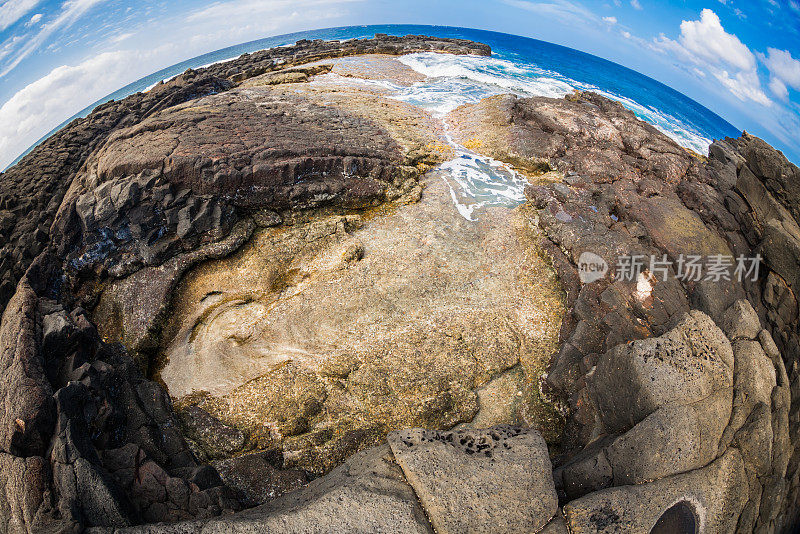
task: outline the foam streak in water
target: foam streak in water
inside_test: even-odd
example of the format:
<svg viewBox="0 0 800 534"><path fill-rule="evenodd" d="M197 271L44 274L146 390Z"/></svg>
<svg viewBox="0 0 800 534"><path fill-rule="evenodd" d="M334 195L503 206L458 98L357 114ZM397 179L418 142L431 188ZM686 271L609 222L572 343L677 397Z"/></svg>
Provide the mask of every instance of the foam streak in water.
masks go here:
<svg viewBox="0 0 800 534"><path fill-rule="evenodd" d="M528 182L516 172L501 162L486 156L479 155L456 143L448 134L446 139L455 151L457 157L439 166L443 178L450 188L451 196L456 208L463 217L471 221L476 221L475 212L487 207L514 207L525 202L524 187Z"/></svg>
<svg viewBox="0 0 800 534"><path fill-rule="evenodd" d="M471 221L477 220L476 213L485 207L513 207L525 202L524 189L527 181L512 169L501 162L471 151L455 142L449 134L445 133L446 142L453 148L455 155L453 159L439 166L438 171L449 187L454 206L464 218ZM446 113L467 102L476 102L485 97L507 91L500 88L465 80L438 79L433 82L421 82L409 87L395 84L387 81L345 77L332 73L314 78L312 84L333 82L338 85L361 86L388 92L390 97L427 109L435 116L443 118ZM448 126L445 122L445 131Z"/></svg>
<svg viewBox="0 0 800 534"><path fill-rule="evenodd" d="M387 81L346 78L333 74L318 77L319 81L335 79L336 83L365 85L385 91L393 98L421 107L440 118L463 104L474 103L493 95L510 93L522 96L541 96L560 98L576 90L594 91L606 97L620 102L643 120L650 123L681 145L700 153L705 153L711 141L669 114L586 83L581 83L549 70L542 69L533 64L493 57L462 56L432 53L411 54L400 57L400 61L429 79L409 86L402 86ZM498 206L512 207L525 202L524 188L527 181L512 169L498 161L475 153L456 143L447 135L448 142L453 148L457 156L439 167L449 187L456 208L467 220L476 220L476 213L483 208Z"/></svg>

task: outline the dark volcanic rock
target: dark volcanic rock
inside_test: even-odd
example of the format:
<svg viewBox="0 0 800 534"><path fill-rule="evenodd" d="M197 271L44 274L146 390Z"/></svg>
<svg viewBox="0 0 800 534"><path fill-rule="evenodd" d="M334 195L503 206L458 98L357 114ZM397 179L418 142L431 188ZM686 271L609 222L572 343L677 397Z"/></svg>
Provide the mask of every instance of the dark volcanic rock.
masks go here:
<svg viewBox="0 0 800 534"><path fill-rule="evenodd" d="M725 509L705 508L722 531L787 530L798 524L798 443L790 438L797 426L791 418L800 399L789 385L800 382L796 287L798 282L797 168L763 142L746 134L711 145L708 162L691 155L620 107L597 96L581 93L562 100L500 96L455 111L452 118L461 138L477 137L488 153L530 172L548 164L566 175L565 183L531 186L527 194L539 209L537 221L548 237L545 249L553 252L554 263L567 287L572 310L562 329L563 347L552 363L546 386L569 402L571 412L562 444L567 452L556 461L555 477L564 503L581 496L564 508L570 531L651 528L652 493L660 495L696 476L695 490L713 490L712 460L731 477L747 478L748 496L729 487L726 494L696 499L725 500ZM730 278L678 277L690 255L731 258ZM608 276L584 285L574 280L582 253L596 253L610 265ZM619 258L639 254L644 264L637 278L629 281L617 270ZM738 256L762 258L759 275L736 276L733 270ZM739 517L738 526L729 523L729 516Z"/></svg>
<svg viewBox="0 0 800 534"><path fill-rule="evenodd" d="M556 461L555 477L564 502L589 494L564 508L570 531L648 530L658 517L638 516L653 506L636 503L676 473L700 474L711 459L728 457L730 467L744 462L727 476L747 477L749 494L727 493L729 511L705 509L692 512L738 516L738 525L720 523L721 531L787 531L798 524L798 443L787 437L799 426L791 422L800 396L790 400L791 384L799 383L798 306L796 296L798 269L798 170L783 155L752 135L718 141L710 147L708 161L683 149L618 105L593 94L579 93L561 99L497 96L456 110L449 116L459 140L471 140L489 154L532 174L554 167L565 176L562 183L531 186L526 193L539 209L536 221L548 236L544 245L565 284L572 310L562 328L563 345L552 365L545 384L569 403L571 411L562 444L568 452ZM691 254L707 259L720 255L731 260L731 278L681 277ZM609 275L585 285L576 280L582 254L592 252L609 264ZM639 276L627 281L617 269L619 259L634 255L644 261ZM759 275L734 275L736 257L761 257ZM708 326L679 333L687 326L685 313ZM721 340L711 342L707 335L717 324L725 332ZM634 483L635 491L592 491ZM691 359L709 348L716 355L691 364Z"/></svg>
<svg viewBox="0 0 800 534"><path fill-rule="evenodd" d="M0 432L0 451L22 457L43 456L47 450L55 418L55 408L52 397L53 391L44 371L44 363L37 331L38 312L36 295L30 286L23 282L10 302L0 327L0 369L2 373L0 380L0 400L2 404L2 425Z"/></svg>
<svg viewBox="0 0 800 534"><path fill-rule="evenodd" d="M562 99L540 97L522 98L511 95L499 95L455 110L450 116L458 140L480 139L484 151L503 161L534 169L544 164L564 172L570 171L586 180L599 183L648 178L647 184L655 194L665 183L674 183L684 176L698 174L702 166L700 161L648 123L637 120L634 114L619 103L592 93L577 93Z"/></svg>
<svg viewBox="0 0 800 534"><path fill-rule="evenodd" d="M281 452L267 452L249 454L220 461L214 464L220 476L228 486L239 492L241 501L246 507L255 506L266 503L284 494L304 486L309 481L306 473L300 470L292 469L282 469L283 465Z"/></svg>
<svg viewBox="0 0 800 534"><path fill-rule="evenodd" d="M244 447L246 438L240 430L225 425L202 409L195 406L190 406L180 411L179 416L186 431L186 435L200 445L209 457L214 458L227 457L240 450Z"/></svg>
<svg viewBox="0 0 800 534"><path fill-rule="evenodd" d="M229 199L235 206L268 208L274 210L310 208L341 197L343 204L358 208L381 196L386 186L380 182L392 182L392 174L404 159L401 148L376 124L365 123L364 119L334 108L319 105L300 96L270 95L252 95L247 92L229 92L200 99L155 115L132 128L118 131L97 154L97 176L105 188L114 179L159 169L164 179L177 191L186 188L197 194ZM179 212L179 234L182 222L186 228L208 207L188 205ZM109 211L119 211L118 207L107 202ZM95 217L104 205L99 203L95 209Z"/></svg>

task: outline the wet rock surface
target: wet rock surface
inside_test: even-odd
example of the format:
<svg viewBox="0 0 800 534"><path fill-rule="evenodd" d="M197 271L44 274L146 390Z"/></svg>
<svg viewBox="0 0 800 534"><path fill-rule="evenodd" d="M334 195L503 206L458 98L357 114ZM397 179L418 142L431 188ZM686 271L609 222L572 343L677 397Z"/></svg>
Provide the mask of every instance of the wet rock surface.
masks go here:
<svg viewBox="0 0 800 534"><path fill-rule="evenodd" d="M334 216L287 228L260 229L241 251L225 259L207 263L187 274L175 291L174 311L165 331L165 363L159 374L172 396L188 409L206 411L226 424L241 429L257 448L281 447L290 464L319 474L327 471L358 447L369 445L391 430L414 426L448 428L462 423L485 426L507 423L535 425L551 439L557 438L558 412L538 395L538 380L554 350L561 318L561 300L550 269L537 254L534 238L516 214L503 208L487 212L480 226L461 217L452 204L447 185L438 176L425 180L423 199L366 220L353 216ZM209 455L217 455L218 447L208 443ZM515 270L504 269L508 263L525 267Z"/></svg>
<svg viewBox="0 0 800 534"><path fill-rule="evenodd" d="M457 110L445 119L459 140L532 176L545 171L564 180L531 180L528 205L498 218L492 245L516 243L496 238L516 223L539 241L523 246L537 257L512 254L484 279L492 281L548 258L563 287L567 309L542 390L519 348L502 358L531 317L446 316L419 332L420 318L400 309L417 328L405 339L430 359L409 360L408 353L368 343L369 359L354 351L313 348L314 366L295 356L264 373L219 381L216 396L197 392L173 404L162 348L182 332L197 342L213 314L183 324L195 312L172 301L233 302L228 334L210 340L249 350L246 340L319 340L326 337L307 328L276 338L253 336L254 318L275 303L317 325L313 303L291 288L333 281L348 295L355 294L341 281L367 264L375 233L416 235L402 214L419 213L438 193L421 175L449 155L440 146L441 124L399 102L381 104L386 95L316 81L318 75L363 76L364 62L330 60L356 54L396 55L416 51L489 54L484 45L460 41L382 37L344 43L303 42L185 74L149 92L102 106L56 135L0 177L0 307L0 532L82 531L105 532L418 532L447 531L640 532L791 532L800 523L800 341L798 323L800 170L764 142L747 134L713 143L707 157L689 153L615 103L583 92L561 99L497 96ZM509 402L515 391L563 402L566 425L549 450L537 429L451 427L460 423L519 422L525 403ZM265 278L249 282L259 295L294 295L291 303L215 293L214 264L231 274L250 248L276 251L281 268L258 270ZM761 257L758 275L700 280L679 277L685 255ZM606 276L581 284L579 265L589 251L611 266ZM264 400L265 411L248 425L229 407L253 398ZM643 272L629 280L614 271L620 255L645 257ZM436 427L390 434L375 413L403 412L396 425ZM415 81L384 56L372 72ZM356 424L325 430L337 409ZM486 359L472 354L492 333ZM435 333L455 344L420 342ZM421 273L435 254L415 259ZM506 345L496 332L517 332ZM444 232L431 229L429 246Z"/></svg>

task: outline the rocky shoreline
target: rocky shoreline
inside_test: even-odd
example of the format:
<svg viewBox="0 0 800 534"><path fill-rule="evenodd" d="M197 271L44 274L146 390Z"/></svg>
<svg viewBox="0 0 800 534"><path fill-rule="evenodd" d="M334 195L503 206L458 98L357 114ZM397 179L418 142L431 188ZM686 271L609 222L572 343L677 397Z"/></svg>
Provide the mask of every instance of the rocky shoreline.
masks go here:
<svg viewBox="0 0 800 534"><path fill-rule="evenodd" d="M0 532L229 532L233 531L346 532L789 532L800 523L800 347L797 291L800 286L800 170L764 142L750 135L714 142L707 157L690 153L616 103L587 92L561 99L497 96L464 106L444 117L455 139L528 175L527 206L488 213L482 227L444 218L449 193L430 170L450 157L442 122L373 88L340 85L324 76L418 81L390 57L420 51L490 55L488 46L462 40L378 36L374 39L339 42L305 41L184 74L143 94L105 104L52 137L0 177L0 363ZM686 281L671 265L659 279L650 257L673 263L692 256L762 257L758 277ZM210 396L184 395L202 354L226 356L195 384L220 380ZM607 276L582 284L579 269L586 252L612 266ZM649 261L631 280L613 273L619 258L634 253ZM547 416L562 405L563 428ZM221 371L239 357L245 370Z"/></svg>

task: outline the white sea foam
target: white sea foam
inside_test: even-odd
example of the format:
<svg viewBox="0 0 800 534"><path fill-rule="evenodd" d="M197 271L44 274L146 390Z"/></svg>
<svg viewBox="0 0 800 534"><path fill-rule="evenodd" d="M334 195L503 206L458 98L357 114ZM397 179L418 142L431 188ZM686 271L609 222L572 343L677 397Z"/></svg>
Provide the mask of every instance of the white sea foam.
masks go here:
<svg viewBox="0 0 800 534"><path fill-rule="evenodd" d="M464 104L477 102L489 96L506 93L511 93L523 96L542 96L560 98L576 90L587 90L596 92L619 102L683 146L701 153L706 152L710 141L668 114L592 85L578 82L534 65L492 57L466 56L432 53L417 53L403 56L398 60L430 79L404 87L387 81L343 77L333 74L316 77L319 82L334 81L338 84L366 86L386 91L394 98L421 107L442 118L451 111ZM477 154L458 144L447 135L447 141L453 147L456 157L438 167L441 175L450 188L454 205L461 215L472 221L477 219L482 208L499 206L512 207L525 202L524 189L527 181L510 167L494 159Z"/></svg>
<svg viewBox="0 0 800 534"><path fill-rule="evenodd" d="M454 205L460 214L467 220L476 221L480 210L487 207L513 207L525 202L524 189L527 182L515 171L501 162L473 152L455 142L449 135L445 134L446 141L454 149L455 157L439 166L438 172L448 185ZM472 81L447 78L439 78L432 82L421 82L409 87L382 80L373 80L339 76L336 72L314 77L312 84L334 83L338 86L373 88L388 92L391 97L429 110L435 115L442 116L464 103L478 101L486 96L507 91L477 86Z"/></svg>
<svg viewBox="0 0 800 534"><path fill-rule="evenodd" d="M488 96L505 93L512 93L524 96L533 95L561 97L572 92L573 88L567 83L552 77L544 70L517 64L502 59L478 56L461 56L432 53L418 53L402 56L399 60L416 71L429 77L432 80L415 84L403 91L397 98L423 107L438 115L443 115L464 104L476 102Z"/></svg>
<svg viewBox="0 0 800 534"><path fill-rule="evenodd" d="M525 202L524 187L527 182L512 169L500 162L488 157L476 154L455 144L457 157L439 166L443 178L450 188L451 196L456 208L463 217L471 221L477 220L476 212L488 207L513 207Z"/></svg>
<svg viewBox="0 0 800 534"><path fill-rule="evenodd" d="M632 99L618 95L591 84L581 83L549 70L542 69L532 64L520 63L494 57L465 56L431 53L419 53L402 56L399 60L416 71L435 79L431 82L424 82L414 85L397 98L426 107L438 114L445 114L460 105L475 102L487 96L509 92L525 96L542 96L560 98L576 89L593 91L614 100L618 101L681 145L702 154L707 152L711 140L701 135L693 128L667 113L641 104Z"/></svg>

